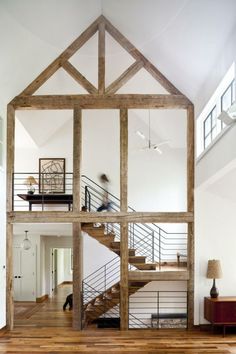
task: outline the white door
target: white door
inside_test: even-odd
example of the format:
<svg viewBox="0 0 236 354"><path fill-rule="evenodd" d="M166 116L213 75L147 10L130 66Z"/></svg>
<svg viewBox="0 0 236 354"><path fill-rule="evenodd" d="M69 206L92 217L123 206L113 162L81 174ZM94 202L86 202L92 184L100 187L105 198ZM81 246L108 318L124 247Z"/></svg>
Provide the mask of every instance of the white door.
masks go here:
<svg viewBox="0 0 236 354"><path fill-rule="evenodd" d="M13 268L14 290L14 301L36 301L36 250L33 246L30 250L25 250L18 246L13 246Z"/></svg>

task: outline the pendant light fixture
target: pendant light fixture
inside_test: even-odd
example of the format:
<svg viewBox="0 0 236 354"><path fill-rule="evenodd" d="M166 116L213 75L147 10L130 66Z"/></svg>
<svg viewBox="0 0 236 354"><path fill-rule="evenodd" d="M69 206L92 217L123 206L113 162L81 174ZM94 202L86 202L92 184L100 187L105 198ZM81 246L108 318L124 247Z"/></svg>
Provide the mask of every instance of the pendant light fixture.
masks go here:
<svg viewBox="0 0 236 354"><path fill-rule="evenodd" d="M25 233L25 237L23 241L22 242L21 246L24 250L28 250L30 249L32 245L31 246L31 242L28 238L28 232L26 229Z"/></svg>

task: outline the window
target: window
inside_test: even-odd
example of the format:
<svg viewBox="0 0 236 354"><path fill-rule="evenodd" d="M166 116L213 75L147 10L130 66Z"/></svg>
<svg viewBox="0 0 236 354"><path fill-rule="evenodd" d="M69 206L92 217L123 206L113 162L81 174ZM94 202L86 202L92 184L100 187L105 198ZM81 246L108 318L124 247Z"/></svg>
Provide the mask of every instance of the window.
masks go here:
<svg viewBox="0 0 236 354"><path fill-rule="evenodd" d="M233 63L219 84L212 96L207 103L199 116L197 120L197 156L200 156L204 150L208 148L215 139L221 132L226 126L221 120L217 119L222 111L227 111L235 101L235 63Z"/></svg>
<svg viewBox="0 0 236 354"><path fill-rule="evenodd" d="M217 120L216 113L216 106L214 106L214 107L210 113L204 121L204 149L208 146L217 134L217 127L216 118Z"/></svg>
<svg viewBox="0 0 236 354"><path fill-rule="evenodd" d="M235 99L235 80L233 80L222 95L221 98L221 111L225 111L231 106Z"/></svg>

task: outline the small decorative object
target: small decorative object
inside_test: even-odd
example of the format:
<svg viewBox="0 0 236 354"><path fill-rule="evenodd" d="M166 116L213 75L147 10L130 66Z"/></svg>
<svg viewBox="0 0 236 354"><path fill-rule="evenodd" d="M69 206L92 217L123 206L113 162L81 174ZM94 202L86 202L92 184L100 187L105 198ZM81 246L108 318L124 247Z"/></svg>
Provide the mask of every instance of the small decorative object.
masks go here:
<svg viewBox="0 0 236 354"><path fill-rule="evenodd" d="M34 177L32 176L28 176L25 182L25 184L27 187L27 193L30 194L34 194L35 190L35 187L34 186L38 184Z"/></svg>
<svg viewBox="0 0 236 354"><path fill-rule="evenodd" d="M29 250L31 247L31 242L28 238L28 232L26 229L25 233L25 237L23 241L22 242L21 247L25 250Z"/></svg>
<svg viewBox="0 0 236 354"><path fill-rule="evenodd" d="M219 294L219 292L215 284L215 279L223 278L222 277L222 272L220 262L219 260L214 260L214 259L212 260L208 260L207 276L208 277L206 278L213 279L213 285L210 291L210 294L211 298L217 298Z"/></svg>
<svg viewBox="0 0 236 354"><path fill-rule="evenodd" d="M65 193L65 159L63 158L40 158L39 161L39 193Z"/></svg>

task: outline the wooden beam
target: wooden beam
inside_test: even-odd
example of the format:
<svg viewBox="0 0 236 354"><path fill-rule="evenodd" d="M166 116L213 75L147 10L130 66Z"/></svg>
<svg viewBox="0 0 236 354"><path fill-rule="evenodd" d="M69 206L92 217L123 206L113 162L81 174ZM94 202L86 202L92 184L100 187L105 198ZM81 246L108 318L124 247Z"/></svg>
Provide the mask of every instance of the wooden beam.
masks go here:
<svg viewBox="0 0 236 354"><path fill-rule="evenodd" d="M83 253L82 244L81 223L75 221L73 224L73 328L78 330L82 330L82 313L83 309L82 298L82 290L83 268ZM76 108L74 110L73 142L73 211L78 212L80 211L80 201L81 197L80 192L81 188L80 187L81 156L82 138L82 113L80 109Z"/></svg>
<svg viewBox="0 0 236 354"><path fill-rule="evenodd" d="M13 225L9 223L7 223L7 232L6 249L7 253L6 262L6 271L7 269L6 278L6 323L7 327L9 330L13 330L14 324L14 311L13 290Z"/></svg>
<svg viewBox="0 0 236 354"><path fill-rule="evenodd" d="M188 255L187 268L189 272L189 278L187 286L188 294L188 329L192 329L194 325L194 224L192 223L188 223L188 246L187 253Z"/></svg>
<svg viewBox="0 0 236 354"><path fill-rule="evenodd" d="M98 90L99 94L104 94L105 92L105 26L104 22L100 22L98 28L99 32L98 41Z"/></svg>
<svg viewBox="0 0 236 354"><path fill-rule="evenodd" d="M13 209L13 201L12 197L13 193L13 181L15 150L15 111L13 107L9 104L7 107L7 211L12 211Z"/></svg>
<svg viewBox="0 0 236 354"><path fill-rule="evenodd" d="M12 181L14 170L15 131L15 112L13 107L9 104L7 107L7 195L7 199L6 203L7 208L7 212L11 212L13 209L13 194ZM7 222L6 237L6 266L7 274L6 276L7 280L6 289L6 306L7 310L6 312L7 316L6 317L7 327L11 330L13 329L14 321L14 313L13 290L13 226Z"/></svg>
<svg viewBox="0 0 236 354"><path fill-rule="evenodd" d="M78 330L82 330L82 306L83 308L82 299L82 290L83 268L83 256L82 243L81 224L74 222L73 225L73 328Z"/></svg>
<svg viewBox="0 0 236 354"><path fill-rule="evenodd" d="M194 168L195 164L194 147L194 108L192 105L188 107L187 112L187 203L188 207L187 210L191 212L193 211L194 207Z"/></svg>
<svg viewBox="0 0 236 354"><path fill-rule="evenodd" d="M148 281L146 282L153 281L176 281L185 280L185 281L189 279L189 272L187 271L162 271L164 272L156 271L147 271L143 272L137 271L130 271L128 277L129 277L129 281Z"/></svg>
<svg viewBox="0 0 236 354"><path fill-rule="evenodd" d="M119 223L123 222L132 223L184 223L193 222L193 213L187 212L142 212L115 212L117 213L109 212L103 213L89 212L91 213L60 211L56 212L48 211L19 211L15 212L8 212L8 220L13 223L26 223L24 222L41 223L39 222L46 223L85 222L89 223L104 222L114 222Z"/></svg>
<svg viewBox="0 0 236 354"><path fill-rule="evenodd" d="M113 38L132 56L135 60L142 61L145 68L168 92L175 95L175 94L180 95L181 93L157 68L147 59L146 59L138 49L134 47L132 43L113 26L103 15L103 20L105 24L106 28L106 29Z"/></svg>
<svg viewBox="0 0 236 354"><path fill-rule="evenodd" d="M118 90L135 75L143 66L143 65L142 61L135 61L126 71L121 74L119 78L118 78L108 86L106 90L106 94L113 94Z"/></svg>
<svg viewBox="0 0 236 354"><path fill-rule="evenodd" d="M20 95L31 95L49 79L59 68L66 61L73 55L75 54L77 50L83 46L96 32L98 29L98 24L100 23L101 19L100 17L94 21L72 44L58 57L35 79Z"/></svg>
<svg viewBox="0 0 236 354"><path fill-rule="evenodd" d="M80 181L81 175L80 171L81 171L82 149L82 112L79 108L75 108L74 111L74 115L73 120L74 118L73 133L73 211L75 212L79 212L81 207L80 205L81 195Z"/></svg>
<svg viewBox="0 0 236 354"><path fill-rule="evenodd" d="M86 109L120 109L124 108L131 109L159 108L174 109L182 109L186 108L192 103L182 95L177 95L133 94L100 95L90 95L86 94L84 95L49 95L27 96L18 96L11 101L11 103L15 109L21 110L32 109L72 109L76 106Z"/></svg>
<svg viewBox="0 0 236 354"><path fill-rule="evenodd" d="M194 106L189 106L187 110L187 208L188 212L194 213L194 151ZM194 324L194 226L193 222L188 224L188 251L187 249L188 259L187 266L190 276L188 283L188 327L189 329L193 328Z"/></svg>
<svg viewBox="0 0 236 354"><path fill-rule="evenodd" d="M128 113L127 109L121 109L120 112L120 196L121 212L127 212L128 206L127 186L128 184Z"/></svg>
<svg viewBox="0 0 236 354"><path fill-rule="evenodd" d="M129 324L129 295L128 272L128 260L129 256L128 247L128 223L121 223L121 228L120 257L120 310L121 326L121 330L128 330ZM128 121L128 113L127 109L121 109L120 112L120 198L121 212L127 212L128 206L127 186L128 182Z"/></svg>
<svg viewBox="0 0 236 354"><path fill-rule="evenodd" d="M98 91L95 86L92 85L76 68L68 61L66 61L62 66L64 70L65 70L69 73L71 77L77 81L87 92L93 94L97 94L98 92Z"/></svg>

